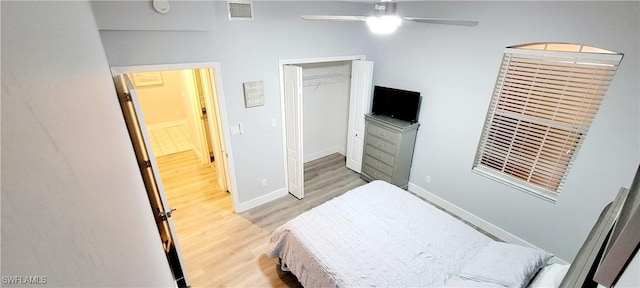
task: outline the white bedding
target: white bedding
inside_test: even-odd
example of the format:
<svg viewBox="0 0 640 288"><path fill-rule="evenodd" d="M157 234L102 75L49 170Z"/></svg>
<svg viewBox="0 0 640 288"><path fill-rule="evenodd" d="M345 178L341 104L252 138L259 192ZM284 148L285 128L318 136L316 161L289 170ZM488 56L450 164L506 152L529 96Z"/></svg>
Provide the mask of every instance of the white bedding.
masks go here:
<svg viewBox="0 0 640 288"><path fill-rule="evenodd" d="M275 230L271 237L268 256L281 258L283 270L290 270L305 287L338 287L369 286L388 287L409 286L432 287L443 286L449 278L455 277L467 260L471 258L492 240L485 235L404 190L382 181L374 181L348 192L302 214Z"/></svg>

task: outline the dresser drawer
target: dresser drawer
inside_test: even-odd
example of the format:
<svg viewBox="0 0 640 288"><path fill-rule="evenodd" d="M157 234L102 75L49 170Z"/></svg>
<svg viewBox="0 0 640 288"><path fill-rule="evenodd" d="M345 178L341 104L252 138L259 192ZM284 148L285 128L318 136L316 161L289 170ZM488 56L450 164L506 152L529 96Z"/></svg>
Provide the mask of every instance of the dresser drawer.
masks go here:
<svg viewBox="0 0 640 288"><path fill-rule="evenodd" d="M382 172L390 176L393 175L393 167L386 164L381 161L378 160L373 157L369 156L364 158L365 165L369 165L377 170Z"/></svg>
<svg viewBox="0 0 640 288"><path fill-rule="evenodd" d="M363 173L364 173L375 179L379 180L383 180L390 183L391 181L391 177L377 170L366 164L364 165L363 166Z"/></svg>
<svg viewBox="0 0 640 288"><path fill-rule="evenodd" d="M395 157L377 149L370 145L365 146L365 160L367 156L368 156L387 164L391 166L394 166L395 161Z"/></svg>
<svg viewBox="0 0 640 288"><path fill-rule="evenodd" d="M396 144L400 141L401 137L401 133L395 132L384 128L374 124L369 124L367 127L367 133L371 135L374 135L380 138L382 138L394 144Z"/></svg>
<svg viewBox="0 0 640 288"><path fill-rule="evenodd" d="M371 135L367 135L367 145L370 145L378 149L393 155L397 154L396 153L397 146L396 145Z"/></svg>

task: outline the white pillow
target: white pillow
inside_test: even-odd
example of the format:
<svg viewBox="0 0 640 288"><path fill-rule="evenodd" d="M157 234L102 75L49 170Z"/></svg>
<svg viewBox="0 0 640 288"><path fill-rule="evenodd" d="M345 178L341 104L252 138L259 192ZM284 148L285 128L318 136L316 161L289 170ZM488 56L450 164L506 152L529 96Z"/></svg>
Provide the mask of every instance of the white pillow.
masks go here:
<svg viewBox="0 0 640 288"><path fill-rule="evenodd" d="M472 259L465 264L459 277L469 280L494 283L507 287L524 287L528 284L530 280L538 271L553 255L542 251L517 245L498 242L490 242Z"/></svg>
<svg viewBox="0 0 640 288"><path fill-rule="evenodd" d="M540 271L532 280L528 287L533 288L542 288L559 287L567 272L570 266L556 263L555 263L544 266Z"/></svg>

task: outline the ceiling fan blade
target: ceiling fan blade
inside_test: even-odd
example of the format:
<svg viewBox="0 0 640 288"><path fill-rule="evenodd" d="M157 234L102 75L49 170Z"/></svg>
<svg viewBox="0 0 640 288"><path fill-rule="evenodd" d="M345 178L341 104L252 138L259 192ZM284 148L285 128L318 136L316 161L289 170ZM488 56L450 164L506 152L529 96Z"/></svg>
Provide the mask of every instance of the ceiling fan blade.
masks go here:
<svg viewBox="0 0 640 288"><path fill-rule="evenodd" d="M460 20L449 19L431 18L409 17L403 17L404 21L405 20L413 21L421 23L438 24L450 25L469 26L474 26L478 25L478 21Z"/></svg>
<svg viewBox="0 0 640 288"><path fill-rule="evenodd" d="M311 20L330 21L364 21L369 17L363 16L351 16L331 15L302 15L299 17L305 20Z"/></svg>

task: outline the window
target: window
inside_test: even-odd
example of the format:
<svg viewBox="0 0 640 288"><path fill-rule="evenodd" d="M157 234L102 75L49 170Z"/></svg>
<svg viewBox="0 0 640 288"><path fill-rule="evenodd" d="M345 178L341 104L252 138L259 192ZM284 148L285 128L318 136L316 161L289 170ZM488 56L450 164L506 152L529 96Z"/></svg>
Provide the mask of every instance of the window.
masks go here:
<svg viewBox="0 0 640 288"><path fill-rule="evenodd" d="M537 43L508 47L505 51L498 75L473 166L474 171L548 200L554 201L562 190L564 181L622 58L622 54L588 46L559 43Z"/></svg>

